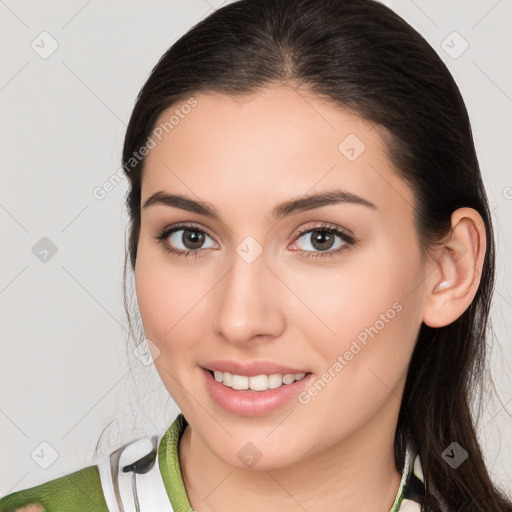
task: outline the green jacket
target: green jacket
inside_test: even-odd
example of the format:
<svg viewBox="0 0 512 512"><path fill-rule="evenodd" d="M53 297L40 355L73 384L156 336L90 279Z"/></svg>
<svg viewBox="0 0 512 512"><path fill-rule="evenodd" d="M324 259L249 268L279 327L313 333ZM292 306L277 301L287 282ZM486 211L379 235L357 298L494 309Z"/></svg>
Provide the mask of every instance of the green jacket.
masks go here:
<svg viewBox="0 0 512 512"><path fill-rule="evenodd" d="M143 512L192 512L180 471L178 451L179 441L188 423L181 412L163 435L141 438L124 445L107 456L100 459L97 464L87 467L63 477L52 480L37 486L11 493L0 499L0 512L14 512L19 508L33 504L38 506L28 507L26 512L119 512L125 510L139 510ZM390 512L420 512L422 486L420 461L407 452L405 465L398 493Z"/></svg>

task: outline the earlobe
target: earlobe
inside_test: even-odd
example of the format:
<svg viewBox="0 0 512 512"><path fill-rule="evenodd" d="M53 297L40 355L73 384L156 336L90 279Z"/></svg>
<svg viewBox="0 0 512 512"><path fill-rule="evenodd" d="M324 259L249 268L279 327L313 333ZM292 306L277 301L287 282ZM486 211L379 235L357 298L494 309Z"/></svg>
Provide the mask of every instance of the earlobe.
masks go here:
<svg viewBox="0 0 512 512"><path fill-rule="evenodd" d="M485 228L480 214L471 208L461 208L452 213L452 227L449 237L444 243L439 255L434 264L434 269L430 272L426 288L427 296L424 303L423 322L431 327L443 327L455 321L470 305L479 286L486 246Z"/></svg>

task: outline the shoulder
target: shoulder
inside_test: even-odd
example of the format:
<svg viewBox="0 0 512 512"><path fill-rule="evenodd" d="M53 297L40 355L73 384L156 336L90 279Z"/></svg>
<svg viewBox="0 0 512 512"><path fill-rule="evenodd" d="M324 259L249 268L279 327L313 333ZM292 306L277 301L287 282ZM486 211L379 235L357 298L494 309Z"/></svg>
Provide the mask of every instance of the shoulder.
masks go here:
<svg viewBox="0 0 512 512"><path fill-rule="evenodd" d="M86 467L75 472L30 488L9 494L0 499L0 512L54 512L76 510L84 511L105 512L109 510L104 498L98 466L94 465Z"/></svg>
<svg viewBox="0 0 512 512"><path fill-rule="evenodd" d="M75 472L30 488L17 491L0 498L0 512L117 512L132 508L134 503L137 509L146 510L172 511L171 500L176 500L177 504L188 503L181 478L177 453L178 441L187 424L182 414L179 415L167 430L135 439L114 450L109 454L96 460L94 465L86 467Z"/></svg>

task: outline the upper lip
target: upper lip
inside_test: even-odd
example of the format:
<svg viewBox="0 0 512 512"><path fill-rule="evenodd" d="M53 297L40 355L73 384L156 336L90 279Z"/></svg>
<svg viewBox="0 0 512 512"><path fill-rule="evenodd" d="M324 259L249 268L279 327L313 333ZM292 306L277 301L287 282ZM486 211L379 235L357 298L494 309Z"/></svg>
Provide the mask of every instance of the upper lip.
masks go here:
<svg viewBox="0 0 512 512"><path fill-rule="evenodd" d="M248 376L255 376L264 374L268 375L273 374L288 374L307 373L306 370L268 361L250 361L244 362L229 360L216 360L205 363L203 367L208 370L227 372L237 375Z"/></svg>

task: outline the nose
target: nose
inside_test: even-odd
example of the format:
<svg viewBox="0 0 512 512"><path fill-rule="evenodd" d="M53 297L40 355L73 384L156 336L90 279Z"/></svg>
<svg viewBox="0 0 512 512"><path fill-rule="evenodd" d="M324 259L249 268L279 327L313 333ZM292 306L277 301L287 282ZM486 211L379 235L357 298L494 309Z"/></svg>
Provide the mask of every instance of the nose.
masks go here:
<svg viewBox="0 0 512 512"><path fill-rule="evenodd" d="M234 252L231 268L216 287L216 293L211 297L214 302L212 325L216 335L223 337L225 341L235 345L243 346L253 343L257 340L261 341L274 339L283 332L285 325L285 318L280 299L284 290L283 286L270 267L264 251L254 261Z"/></svg>

